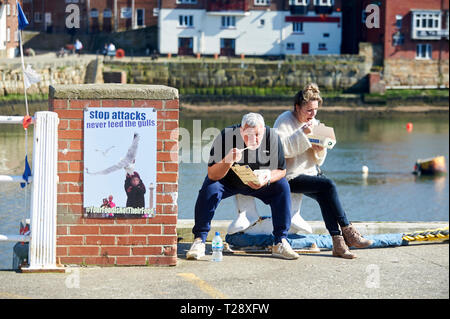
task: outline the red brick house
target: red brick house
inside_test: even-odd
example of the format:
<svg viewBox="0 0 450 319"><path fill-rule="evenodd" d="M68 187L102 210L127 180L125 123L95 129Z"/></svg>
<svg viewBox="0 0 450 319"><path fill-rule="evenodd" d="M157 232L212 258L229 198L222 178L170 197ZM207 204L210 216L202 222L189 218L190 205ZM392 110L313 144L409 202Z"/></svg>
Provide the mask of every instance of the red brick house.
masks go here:
<svg viewBox="0 0 450 319"><path fill-rule="evenodd" d="M76 6L79 10L79 16L80 26L79 31L92 33L99 32L104 32L121 31L157 25L157 18L155 8L157 8L158 0L62 0L58 1L50 0L24 0L24 10L28 18L31 17L30 30L53 32L62 32L66 31L66 19L73 11L70 10L70 6Z"/></svg>
<svg viewBox="0 0 450 319"><path fill-rule="evenodd" d="M361 28L357 28L358 32L351 35L347 33L342 37L351 36L356 36L360 42L367 42L381 46L381 56L384 66L384 78L388 87L426 87L449 86L448 74L449 48L449 2L442 0L380 0L376 1L370 0L357 1L361 19ZM367 6L374 5L379 9L379 27L373 27L375 10Z"/></svg>

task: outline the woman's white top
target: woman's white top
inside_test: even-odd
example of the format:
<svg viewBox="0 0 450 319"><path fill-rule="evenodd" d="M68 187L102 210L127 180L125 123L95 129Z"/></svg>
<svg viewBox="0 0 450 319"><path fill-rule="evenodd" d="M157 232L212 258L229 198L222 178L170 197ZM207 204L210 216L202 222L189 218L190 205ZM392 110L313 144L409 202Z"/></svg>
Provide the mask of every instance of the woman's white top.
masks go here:
<svg viewBox="0 0 450 319"><path fill-rule="evenodd" d="M302 174L314 176L318 174L318 171L316 165L321 166L325 160L327 152L325 147L322 151L316 152L312 149L312 145L306 135L300 128L307 123L300 123L292 111L286 111L279 116L276 120L274 126L281 140L286 160L286 177L288 181ZM316 125L320 122L314 119L314 125Z"/></svg>

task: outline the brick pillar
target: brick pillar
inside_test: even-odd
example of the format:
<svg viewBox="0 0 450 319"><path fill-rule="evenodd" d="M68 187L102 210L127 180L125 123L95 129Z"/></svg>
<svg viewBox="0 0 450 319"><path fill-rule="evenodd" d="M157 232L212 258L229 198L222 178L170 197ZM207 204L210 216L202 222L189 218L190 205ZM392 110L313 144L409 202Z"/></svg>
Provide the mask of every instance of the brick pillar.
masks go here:
<svg viewBox="0 0 450 319"><path fill-rule="evenodd" d="M86 85L60 85L50 86L49 101L49 109L57 113L60 119L59 129L58 164L59 185L58 189L57 232L57 258L62 264L111 265L176 265L177 255L177 235L176 228L178 207L176 201L178 193L178 151L179 103L177 90L166 86L109 84L88 84ZM83 109L88 107L148 107L157 109L157 174L155 187L156 195L156 215L152 218L136 218L132 219L114 218L84 218L83 213Z"/></svg>

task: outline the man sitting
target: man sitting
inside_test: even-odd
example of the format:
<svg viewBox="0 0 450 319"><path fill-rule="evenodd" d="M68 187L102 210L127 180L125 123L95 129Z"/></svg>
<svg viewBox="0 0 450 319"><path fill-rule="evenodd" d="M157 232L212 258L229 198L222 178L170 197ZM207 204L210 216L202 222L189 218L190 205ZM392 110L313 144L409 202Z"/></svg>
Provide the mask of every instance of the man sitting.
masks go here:
<svg viewBox="0 0 450 319"><path fill-rule="evenodd" d="M275 131L269 127L265 126L263 117L259 114L250 113L243 116L241 124L225 128L214 141L210 153L208 168L208 173L199 192L195 207L195 224L192 230L195 240L187 254L187 259L199 259L205 255L205 243L216 208L222 199L238 194L248 195L258 198L271 207L273 227L274 245L272 251L272 256L288 259L296 259L300 256L293 251L286 239L290 225L291 218L290 209L291 203L289 186L285 178L286 166L283 149L279 138ZM231 168L234 164L247 165L253 170L270 170L260 183L249 182L245 184Z"/></svg>

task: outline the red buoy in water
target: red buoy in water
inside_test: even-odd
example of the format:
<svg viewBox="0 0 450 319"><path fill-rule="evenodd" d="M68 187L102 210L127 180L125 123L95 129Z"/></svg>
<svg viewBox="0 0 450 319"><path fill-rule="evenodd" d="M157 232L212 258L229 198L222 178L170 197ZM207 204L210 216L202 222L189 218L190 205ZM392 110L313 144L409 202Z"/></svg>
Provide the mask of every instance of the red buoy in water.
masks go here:
<svg viewBox="0 0 450 319"><path fill-rule="evenodd" d="M410 132L413 130L413 123L409 122L406 124L406 129L409 133Z"/></svg>

